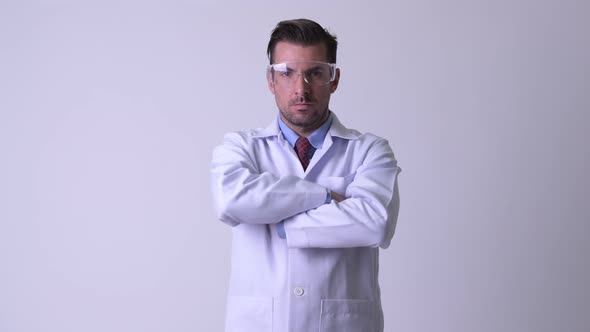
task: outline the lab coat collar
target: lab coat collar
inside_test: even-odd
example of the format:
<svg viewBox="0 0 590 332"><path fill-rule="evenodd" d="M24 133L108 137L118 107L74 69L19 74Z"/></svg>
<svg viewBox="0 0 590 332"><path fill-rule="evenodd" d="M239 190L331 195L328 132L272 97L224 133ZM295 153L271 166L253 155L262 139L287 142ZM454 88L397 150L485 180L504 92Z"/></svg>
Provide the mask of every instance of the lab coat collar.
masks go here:
<svg viewBox="0 0 590 332"><path fill-rule="evenodd" d="M333 121L329 130L328 134L334 137L338 137L346 139L358 139L360 135L357 131L346 128L339 120L335 113L332 112ZM267 127L257 131L253 133L252 137L257 138L262 138L272 136L278 136L281 132L277 121L274 119Z"/></svg>

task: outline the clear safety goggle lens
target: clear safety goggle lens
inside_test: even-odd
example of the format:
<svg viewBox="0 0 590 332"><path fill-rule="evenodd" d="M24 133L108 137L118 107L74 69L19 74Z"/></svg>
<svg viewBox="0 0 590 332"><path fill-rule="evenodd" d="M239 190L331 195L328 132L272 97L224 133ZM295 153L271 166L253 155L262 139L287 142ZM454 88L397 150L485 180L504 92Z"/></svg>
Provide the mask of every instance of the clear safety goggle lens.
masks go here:
<svg viewBox="0 0 590 332"><path fill-rule="evenodd" d="M318 86L326 85L335 80L336 72L336 64L321 62L283 62L285 63L280 63L269 65L267 69L267 73L273 83L281 85L290 85L295 83L301 75L306 83L311 85Z"/></svg>

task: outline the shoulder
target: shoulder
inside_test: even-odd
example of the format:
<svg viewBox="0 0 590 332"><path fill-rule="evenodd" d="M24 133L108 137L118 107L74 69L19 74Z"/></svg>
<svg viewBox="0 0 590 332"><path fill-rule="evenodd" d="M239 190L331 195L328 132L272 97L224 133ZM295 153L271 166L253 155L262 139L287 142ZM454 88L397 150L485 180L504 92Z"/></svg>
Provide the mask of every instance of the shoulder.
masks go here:
<svg viewBox="0 0 590 332"><path fill-rule="evenodd" d="M371 133L362 133L355 131L358 135L356 139L350 139L348 143L349 148L361 154L374 154L391 153L391 148L387 139L384 138Z"/></svg>
<svg viewBox="0 0 590 332"><path fill-rule="evenodd" d="M229 132L224 135L224 141L239 141L246 142L251 141L257 139L266 139L276 137L280 134L280 130L276 120L275 120L266 127L262 128L258 128L246 129L237 131Z"/></svg>
<svg viewBox="0 0 590 332"><path fill-rule="evenodd" d="M338 118L334 113L333 115L333 122L329 132L334 137L349 141L349 144L358 145L369 146L376 143L383 142L387 143L387 140L381 137L368 132L361 132L355 129L349 128L342 124Z"/></svg>
<svg viewBox="0 0 590 332"><path fill-rule="evenodd" d="M276 134L272 135L269 134L267 128L256 128L252 129L247 129L236 131L228 132L223 135L223 141L221 146L233 146L242 147L246 148L251 147L260 141L263 140L273 139L273 137L276 137Z"/></svg>
<svg viewBox="0 0 590 332"><path fill-rule="evenodd" d="M370 132L361 132L354 130L353 131L357 134L358 140L365 142L372 143L376 142L387 141L386 139L380 136L374 134Z"/></svg>
<svg viewBox="0 0 590 332"><path fill-rule="evenodd" d="M348 145L354 145L368 147L375 145L383 145L381 144L389 145L388 140L382 137L369 132L363 132L343 126L331 134L332 136L338 139L348 141Z"/></svg>

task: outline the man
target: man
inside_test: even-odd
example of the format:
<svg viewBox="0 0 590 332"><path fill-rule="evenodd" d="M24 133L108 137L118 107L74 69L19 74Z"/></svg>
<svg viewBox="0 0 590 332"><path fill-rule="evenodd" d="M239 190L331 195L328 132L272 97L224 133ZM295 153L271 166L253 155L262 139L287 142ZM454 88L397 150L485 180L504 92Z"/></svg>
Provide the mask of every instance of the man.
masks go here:
<svg viewBox="0 0 590 332"><path fill-rule="evenodd" d="M383 332L383 319L378 282L378 250L389 246L395 228L399 204L396 179L400 170L386 140L370 134L364 134L344 127L329 106L330 95L337 90L341 72L336 67L337 39L315 22L305 19L281 21L272 32L267 51L270 62L267 72L268 85L275 98L280 113L267 128L226 134L222 145L214 150L211 168L213 198L219 219L234 227L230 284L226 320L226 331L266 332L275 331L309 332L313 331L364 332Z"/></svg>

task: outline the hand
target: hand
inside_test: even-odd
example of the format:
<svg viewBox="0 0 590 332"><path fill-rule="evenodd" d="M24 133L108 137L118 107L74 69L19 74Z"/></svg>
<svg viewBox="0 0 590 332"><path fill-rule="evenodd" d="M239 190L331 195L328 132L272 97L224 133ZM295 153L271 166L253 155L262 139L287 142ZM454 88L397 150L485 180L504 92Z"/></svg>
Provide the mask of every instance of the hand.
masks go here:
<svg viewBox="0 0 590 332"><path fill-rule="evenodd" d="M346 199L346 197L333 191L331 191L330 196L331 194L331 198L337 202L340 202Z"/></svg>

